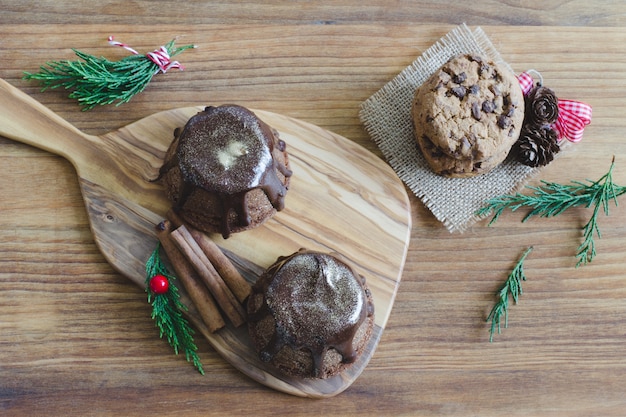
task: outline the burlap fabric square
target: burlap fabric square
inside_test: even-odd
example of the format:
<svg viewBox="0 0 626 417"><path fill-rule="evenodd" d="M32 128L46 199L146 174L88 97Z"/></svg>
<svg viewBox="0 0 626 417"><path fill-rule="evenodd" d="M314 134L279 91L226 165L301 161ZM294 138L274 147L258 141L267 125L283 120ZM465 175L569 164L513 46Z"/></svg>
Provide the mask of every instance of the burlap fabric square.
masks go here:
<svg viewBox="0 0 626 417"><path fill-rule="evenodd" d="M408 67L362 104L359 116L365 128L398 176L445 226L451 232L462 232L479 219L475 214L487 199L519 189L537 169L507 160L489 173L470 178L444 178L432 172L416 144L411 121L411 107L415 90L446 62L456 55L470 53L486 56L500 64L508 67L481 28L471 31L465 24L453 30L428 49Z"/></svg>

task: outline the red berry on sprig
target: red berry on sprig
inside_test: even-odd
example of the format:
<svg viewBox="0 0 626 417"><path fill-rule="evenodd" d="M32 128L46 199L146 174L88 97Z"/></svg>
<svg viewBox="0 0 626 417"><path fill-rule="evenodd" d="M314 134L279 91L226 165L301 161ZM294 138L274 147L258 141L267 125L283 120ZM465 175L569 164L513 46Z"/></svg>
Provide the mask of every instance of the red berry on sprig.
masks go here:
<svg viewBox="0 0 626 417"><path fill-rule="evenodd" d="M168 278L160 274L158 274L150 278L149 284L150 290L153 294L158 295L167 293L169 286L169 282Z"/></svg>

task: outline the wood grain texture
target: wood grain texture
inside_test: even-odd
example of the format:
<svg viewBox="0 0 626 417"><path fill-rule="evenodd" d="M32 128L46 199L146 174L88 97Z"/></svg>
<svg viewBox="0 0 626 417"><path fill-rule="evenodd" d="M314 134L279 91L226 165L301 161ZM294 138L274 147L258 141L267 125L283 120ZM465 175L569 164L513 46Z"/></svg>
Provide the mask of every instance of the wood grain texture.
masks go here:
<svg viewBox="0 0 626 417"><path fill-rule="evenodd" d="M575 210L553 219L520 223L523 213L507 214L492 228L480 223L462 235L450 235L415 198L411 198L412 220L411 242L398 295L375 355L359 378L342 394L319 402L278 393L242 375L200 338L200 353L208 376L201 377L159 339L149 317L144 293L110 267L93 242L73 166L59 157L0 138L0 194L0 409L3 415L175 415L339 415L622 416L626 405L626 346L625 211L623 202L601 221L602 236L594 264L576 269L574 255L588 210ZM429 2L392 3L376 16L350 9L352 25L285 24L290 16L301 16L305 1L267 25L249 25L246 16L229 24L190 24L184 16L156 29L150 19L166 12L143 8L136 19L117 24L49 25L62 18L25 8L11 18L24 24L0 24L1 77L20 87L87 134L101 135L161 110L224 102L236 102L314 123L378 152L358 122L358 105L458 23L481 24L502 55L518 71L535 67L560 96L588 102L595 110L583 141L563 154L537 178L556 181L599 177L606 172L612 155L617 155L615 181L626 185L626 118L626 31L621 27L622 5L615 2L586 2L580 16L592 8L609 27L484 26L510 22L493 7L504 2L477 1L466 6L450 5L427 25L420 19L420 5L428 15ZM37 87L19 79L22 70L33 70L47 59L72 58L71 46L112 57L124 55L102 45L110 33L144 51L178 34L201 47L179 56L187 71L157 76L149 88L129 104L83 113L60 92L40 93ZM520 304L511 307L510 326L489 345L488 325L484 320L505 277L523 250L532 243L535 247L526 264L528 278ZM521 20L525 12L550 25L575 25L579 2L544 2L535 9L507 2ZM120 9L108 9L125 20L133 9L120 3ZM406 7L416 10L406 21L392 21ZM215 6L215 22L220 20L219 6ZM287 6L273 2L274 10Z"/></svg>
<svg viewBox="0 0 626 417"><path fill-rule="evenodd" d="M187 296L183 296L192 322L222 356L245 374L270 387L299 396L328 397L343 392L358 377L372 357L392 308L404 266L410 232L409 201L403 186L391 168L375 155L349 140L305 122L263 111L255 111L258 117L278 131L282 140L287 143L291 170L296 173L290 184L288 206L278 214L253 230L220 240L220 245L238 258L262 271L272 265L279 257L293 254L301 248L340 253L352 262L360 274L366 277L376 307L375 330L365 350L351 367L343 373L327 380L287 378L260 361L249 339L242 306L229 291L230 303L220 305L231 325L216 332L210 332ZM155 181L176 127L182 127L189 118L200 111L202 107L175 109L154 114L101 137L85 135L25 94L0 79L0 135L64 156L75 167L95 241L104 256L114 268L141 288L145 288L145 264L157 243L155 227L165 216L171 205L163 188ZM173 239L189 258L194 249L186 245L178 230L172 233ZM212 292L226 287L208 279L206 285ZM247 276L251 283L257 282L260 272Z"/></svg>
<svg viewBox="0 0 626 417"><path fill-rule="evenodd" d="M113 23L132 25L137 23L137 15L146 15L155 24L171 24L181 22L188 24L307 24L322 25L371 23L376 24L450 24L457 25L467 21L477 25L543 25L584 26L619 26L625 23L626 5L619 1L549 0L540 2L507 0L466 1L444 0L413 1L391 0L334 0L319 2L302 0L296 1L275 1L271 2L240 0L231 1L225 0L206 2L198 0L179 2L168 0L135 0L127 4L114 0L93 2L88 0L65 2L50 0L4 0L0 24L27 23L46 23L65 24L69 22L94 24Z"/></svg>

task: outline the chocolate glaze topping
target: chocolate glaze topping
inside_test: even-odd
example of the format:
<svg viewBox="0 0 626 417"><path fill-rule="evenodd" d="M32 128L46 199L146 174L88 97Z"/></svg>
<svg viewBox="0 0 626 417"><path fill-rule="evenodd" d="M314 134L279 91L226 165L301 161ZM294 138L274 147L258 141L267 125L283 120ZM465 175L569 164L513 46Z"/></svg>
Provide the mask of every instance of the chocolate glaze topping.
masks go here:
<svg viewBox="0 0 626 417"><path fill-rule="evenodd" d="M287 178L293 174L286 166L273 157L274 152L283 152L286 146L268 125L256 117L254 113L243 107L235 105L226 105L217 107L210 106L189 119L182 131L175 131L178 141L175 158L161 168L161 176L176 164L180 167L184 183L175 209L182 207L195 187L219 194L223 209L222 233L226 238L230 233L228 222L228 213L234 210L238 215L242 226L246 226L251 222L245 201L245 194L258 187L264 191L273 207L278 211L282 210L287 189L277 174L278 171Z"/></svg>
<svg viewBox="0 0 626 417"><path fill-rule="evenodd" d="M275 321L275 333L260 353L261 360L268 362L287 344L295 350L304 349L310 351L313 362L315 377L321 377L323 370L323 359L328 349L333 348L342 355L344 363L352 363L358 355L351 343L359 326L374 312L372 303L369 302L363 286L364 278L356 273L350 266L334 256L311 251L302 250L287 257L281 257L271 266L257 283L253 291L264 295L263 303L255 312L249 312L249 321L258 321L268 314L272 315Z"/></svg>

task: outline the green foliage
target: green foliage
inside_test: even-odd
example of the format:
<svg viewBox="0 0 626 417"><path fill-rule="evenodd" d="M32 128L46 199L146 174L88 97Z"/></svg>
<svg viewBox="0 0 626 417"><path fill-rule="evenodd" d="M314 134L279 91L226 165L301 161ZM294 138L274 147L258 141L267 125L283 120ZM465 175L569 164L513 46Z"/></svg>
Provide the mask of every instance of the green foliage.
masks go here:
<svg viewBox="0 0 626 417"><path fill-rule="evenodd" d="M77 100L84 110L89 110L98 105L112 104L117 101L117 105L128 102L131 98L145 89L159 69L158 65L153 62L144 55L134 55L128 56L118 61L111 61L103 57L98 57L73 49L79 60L74 61L66 60L48 62L36 73L25 72L24 79L31 80L38 80L43 87L41 91L62 87L71 91L69 97ZM172 39L165 47L171 57L193 47L193 45L188 45L176 48Z"/></svg>
<svg viewBox="0 0 626 417"><path fill-rule="evenodd" d="M535 187L526 187L534 192L528 196L520 193L499 196L487 201L485 206L480 209L475 213L480 216L494 215L488 225L493 224L507 208L513 211L523 208L531 208L522 221L524 222L534 216L545 217L554 217L571 208L577 207L594 208L591 218L583 228L583 241L577 251L577 267L591 262L596 256L594 236L602 237L598 226L598 215L601 210L607 215L609 214L609 201L613 200L617 206L617 197L626 193L626 187L613 184L612 173L615 161L613 160L608 172L597 181L586 180L585 182L573 181L569 184L564 185L552 182L542 181L543 186Z"/></svg>
<svg viewBox="0 0 626 417"><path fill-rule="evenodd" d="M593 207L593 212L592 216L588 222L583 228L583 241L578 250L577 255L578 261L577 266L583 265L592 261L596 254L594 237L594 233L601 239L601 233L599 229L597 219L601 208L605 215L609 216L609 201L613 200L617 207L617 197L626 193L626 187L618 186L613 183L612 174L614 163L613 161L608 172L596 182L592 183L589 188L590 192L589 202L585 207Z"/></svg>
<svg viewBox="0 0 626 417"><path fill-rule="evenodd" d="M152 317L155 321L156 326L159 328L161 339L165 336L169 344L173 347L177 355L181 349L185 354L187 361L192 361L194 365L203 376L204 372L201 362L197 353L197 347L193 339L194 332L187 321L183 316L183 312L187 310L185 306L181 302L178 290L174 284L175 277L167 270L160 257L160 243L157 247L146 263L146 291L148 294L148 302L152 304ZM167 293L156 295L151 292L149 288L149 282L152 277L159 274L167 277L170 283Z"/></svg>
<svg viewBox="0 0 626 417"><path fill-rule="evenodd" d="M526 258L533 248L529 247L523 254L508 277L503 286L498 292L498 300L487 317L487 321L491 320L490 335L490 342L493 342L493 337L495 332L501 333L501 325L502 317L504 317L504 327L508 328L508 318L509 298L512 298L515 303L517 303L522 293L522 281L526 280L523 265Z"/></svg>

